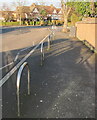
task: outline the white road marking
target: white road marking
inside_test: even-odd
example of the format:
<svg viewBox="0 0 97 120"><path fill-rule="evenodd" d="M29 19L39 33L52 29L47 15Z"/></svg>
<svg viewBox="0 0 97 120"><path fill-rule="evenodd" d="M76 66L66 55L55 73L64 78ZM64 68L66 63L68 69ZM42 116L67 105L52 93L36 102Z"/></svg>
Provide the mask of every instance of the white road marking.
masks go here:
<svg viewBox="0 0 97 120"><path fill-rule="evenodd" d="M44 38L38 45L33 48L34 49L30 51L18 64L8 73L0 80L0 87L2 87L2 86L11 76L21 65L21 63L22 65L29 56L30 58L30 56L39 46L43 41L46 41L44 40L48 38L48 37L52 32Z"/></svg>

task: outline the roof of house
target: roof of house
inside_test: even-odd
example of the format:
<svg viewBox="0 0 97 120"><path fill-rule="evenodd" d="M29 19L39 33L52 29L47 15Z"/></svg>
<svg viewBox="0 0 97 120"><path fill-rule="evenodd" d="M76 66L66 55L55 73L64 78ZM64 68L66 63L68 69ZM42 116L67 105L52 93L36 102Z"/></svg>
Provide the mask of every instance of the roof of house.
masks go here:
<svg viewBox="0 0 97 120"><path fill-rule="evenodd" d="M13 15L14 12L15 14L15 11L0 11L0 15L3 17L6 15Z"/></svg>
<svg viewBox="0 0 97 120"><path fill-rule="evenodd" d="M57 8L57 12L58 14L61 10L61 8Z"/></svg>
<svg viewBox="0 0 97 120"><path fill-rule="evenodd" d="M44 6L44 9L48 12L46 13L52 14L54 10L55 10L57 9L53 6Z"/></svg>
<svg viewBox="0 0 97 120"><path fill-rule="evenodd" d="M31 6L27 6L17 7L17 11L19 11L21 7L21 11L22 9L24 13L25 11L27 13L28 12L32 12L36 7L39 12L42 10L47 10L45 11L49 14L52 14L55 9L57 13L59 13L61 9L59 8L57 8L52 5L48 6L42 5L36 5L34 2Z"/></svg>
<svg viewBox="0 0 97 120"><path fill-rule="evenodd" d="M30 7L28 6L19 6L16 8L16 12L21 12L21 11L25 13L28 12L30 12Z"/></svg>
<svg viewBox="0 0 97 120"><path fill-rule="evenodd" d="M43 10L41 9L47 10L45 11L49 14L52 14L55 9L57 13L59 13L61 9L59 8L57 8L52 5L48 6L44 5L37 5L34 3L30 6L30 10L33 11L36 7L38 10L39 11Z"/></svg>

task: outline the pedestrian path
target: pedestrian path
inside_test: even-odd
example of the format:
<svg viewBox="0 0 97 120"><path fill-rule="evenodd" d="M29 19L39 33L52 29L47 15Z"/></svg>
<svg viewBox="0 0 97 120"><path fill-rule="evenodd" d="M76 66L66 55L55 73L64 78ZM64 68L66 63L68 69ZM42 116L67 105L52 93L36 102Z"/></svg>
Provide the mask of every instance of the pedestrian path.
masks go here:
<svg viewBox="0 0 97 120"><path fill-rule="evenodd" d="M94 118L95 116L95 69L94 71L95 65L95 55L86 47L78 40L74 38L70 38L67 34L62 33L58 30L55 35L55 38L51 43L50 51L49 49L48 51L46 45L44 50L45 54L45 58L43 63L41 66L40 48L37 49L35 53L30 56L27 60L28 63L30 68L31 74L31 94L27 96L27 72L25 67L24 72L22 76L21 85L21 92L20 94L21 98L21 102L20 106L21 110L21 118ZM16 74L18 73L14 73L14 74L10 79L3 87L3 117L10 118L17 118L17 110L16 89Z"/></svg>

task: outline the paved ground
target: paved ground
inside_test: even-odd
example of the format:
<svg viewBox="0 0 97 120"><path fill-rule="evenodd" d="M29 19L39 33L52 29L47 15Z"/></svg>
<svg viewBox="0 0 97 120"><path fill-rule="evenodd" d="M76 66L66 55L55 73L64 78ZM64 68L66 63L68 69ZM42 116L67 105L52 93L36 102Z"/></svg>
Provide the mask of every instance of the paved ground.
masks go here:
<svg viewBox="0 0 97 120"><path fill-rule="evenodd" d="M40 64L40 49L38 48L36 52L29 58L26 60L28 61L31 72L31 94L29 97L27 94L27 88L26 90L27 84L27 71L25 67L25 69L22 78L20 96L21 94L21 118L94 118L95 116L95 54L94 54L78 40L68 38L68 36L63 33L57 31L55 39L52 43L50 50L51 51L47 51L47 47L45 45L45 60L42 67ZM15 72L13 76L4 84L2 88L3 92L3 106L2 104L3 112L3 117L6 118L17 118L17 112L16 91L16 78L17 72Z"/></svg>
<svg viewBox="0 0 97 120"><path fill-rule="evenodd" d="M0 64L0 68L2 68L3 67L5 68L1 69L0 70L4 70L3 71L2 73L3 73L2 77L16 64L30 51L33 47L34 46L38 43L50 32L47 27L36 26L36 27L31 26L27 26L25 27L15 27L3 28L2 31L2 48L0 52L1 55L2 53L2 67ZM6 67L3 66L9 65L7 64L10 64L10 66ZM15 62L15 58L17 59Z"/></svg>

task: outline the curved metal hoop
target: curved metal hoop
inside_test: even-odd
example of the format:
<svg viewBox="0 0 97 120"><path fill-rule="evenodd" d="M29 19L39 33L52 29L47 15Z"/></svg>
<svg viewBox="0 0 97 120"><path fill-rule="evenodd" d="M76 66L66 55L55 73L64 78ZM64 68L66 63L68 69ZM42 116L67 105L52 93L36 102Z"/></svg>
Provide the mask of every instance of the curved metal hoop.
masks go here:
<svg viewBox="0 0 97 120"><path fill-rule="evenodd" d="M18 112L18 116L20 116L20 97L19 93L20 91L20 83L21 77L23 70L25 67L26 65L28 69L28 95L30 95L30 72L29 67L27 62L24 62L19 69L17 76L17 102Z"/></svg>

